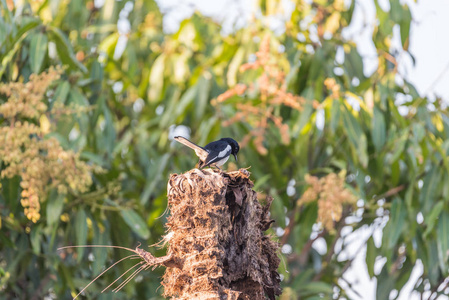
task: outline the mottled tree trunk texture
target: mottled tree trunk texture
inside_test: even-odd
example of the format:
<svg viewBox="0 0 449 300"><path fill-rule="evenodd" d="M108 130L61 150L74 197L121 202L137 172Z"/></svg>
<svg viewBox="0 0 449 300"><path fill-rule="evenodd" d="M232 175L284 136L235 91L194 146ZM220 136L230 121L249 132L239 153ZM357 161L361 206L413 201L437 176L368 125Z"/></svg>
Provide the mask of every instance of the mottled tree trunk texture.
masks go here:
<svg viewBox="0 0 449 300"><path fill-rule="evenodd" d="M280 261L277 254L279 248L278 243L273 241L264 233L274 221L269 218L269 209L272 199L268 199L265 207L259 203L256 192L252 190L253 184L249 178L249 172L243 168L236 172L222 173L217 171L194 169L184 174L171 176L168 185L168 204L171 211L167 224L168 232L164 239L169 243L167 257L157 259L154 264L161 264L167 267L163 277L164 295L173 299L252 299L273 299L281 293L280 278L277 269Z"/></svg>

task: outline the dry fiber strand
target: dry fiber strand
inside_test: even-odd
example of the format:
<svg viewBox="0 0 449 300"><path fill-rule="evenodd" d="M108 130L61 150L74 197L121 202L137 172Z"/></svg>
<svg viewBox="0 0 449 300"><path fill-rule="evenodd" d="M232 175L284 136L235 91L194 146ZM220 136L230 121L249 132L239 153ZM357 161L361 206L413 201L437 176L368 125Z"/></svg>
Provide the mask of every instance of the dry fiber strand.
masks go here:
<svg viewBox="0 0 449 300"><path fill-rule="evenodd" d="M223 173L216 171L195 169L182 174L172 174L168 184L168 202L171 213L167 223L169 244L167 259L164 264L167 268L163 278L164 296L179 300L184 299L273 299L281 293L280 278L277 269L280 261L277 255L279 245L264 234L274 220L269 219L269 209L272 199L268 200L264 207L258 202L256 192L252 190L253 184L249 178L249 172L244 169L228 173Z"/></svg>

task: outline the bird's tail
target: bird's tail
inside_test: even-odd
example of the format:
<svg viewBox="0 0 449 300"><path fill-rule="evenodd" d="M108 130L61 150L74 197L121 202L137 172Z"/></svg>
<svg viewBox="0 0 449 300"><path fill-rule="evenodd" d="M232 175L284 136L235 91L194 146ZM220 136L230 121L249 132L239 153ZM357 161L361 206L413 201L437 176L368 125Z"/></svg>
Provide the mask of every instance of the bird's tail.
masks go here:
<svg viewBox="0 0 449 300"><path fill-rule="evenodd" d="M195 151L197 155L201 160L205 160L208 154L207 150L206 150L202 147L197 145L185 138L181 136L178 136L174 137L175 140L192 149L195 150Z"/></svg>
<svg viewBox="0 0 449 300"><path fill-rule="evenodd" d="M174 137L175 140L194 150L198 150L201 151L201 150L205 151L205 149L197 145L185 138L181 136L178 136Z"/></svg>

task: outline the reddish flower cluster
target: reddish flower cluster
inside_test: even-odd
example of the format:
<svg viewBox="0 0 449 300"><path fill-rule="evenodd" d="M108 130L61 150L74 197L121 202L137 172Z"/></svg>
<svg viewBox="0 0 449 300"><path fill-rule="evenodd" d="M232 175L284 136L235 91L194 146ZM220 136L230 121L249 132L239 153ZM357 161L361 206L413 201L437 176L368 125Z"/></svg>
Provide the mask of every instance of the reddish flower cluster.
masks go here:
<svg viewBox="0 0 449 300"><path fill-rule="evenodd" d="M285 73L279 65L275 55L270 51L270 36L268 35L262 39L259 49L255 54L255 61L244 64L239 68L240 72L245 72L249 70L260 70L261 73L254 83L248 85L241 83L221 94L211 103L214 105L221 103L235 96L243 96L248 90L251 94L256 88L259 95L258 99L251 99L243 103L237 103L236 106L237 111L233 117L228 120L223 122L223 126L228 126L234 123L244 121L252 125L253 129L242 139L242 146L252 140L257 150L260 154L265 155L267 151L263 144L268 127L271 123L278 128L282 142L285 144L290 144L290 139L289 126L283 122L282 117L276 112L275 108L279 106L286 106L296 110L301 111L306 101L303 97L295 95L287 91L285 80ZM318 102L314 101L314 107L318 106Z"/></svg>

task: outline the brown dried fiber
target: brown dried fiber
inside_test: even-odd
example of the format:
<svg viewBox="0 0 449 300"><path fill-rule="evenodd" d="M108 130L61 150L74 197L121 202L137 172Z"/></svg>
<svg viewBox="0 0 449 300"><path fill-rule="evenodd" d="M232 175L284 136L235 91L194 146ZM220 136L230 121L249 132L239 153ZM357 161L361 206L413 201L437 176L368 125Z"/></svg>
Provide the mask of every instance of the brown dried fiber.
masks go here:
<svg viewBox="0 0 449 300"><path fill-rule="evenodd" d="M165 237L169 243L168 254L176 259L176 264L168 266L163 277L164 295L173 299L267 299L273 299L281 293L280 280L277 270L280 261L277 255L278 244L264 234L273 221L269 217L269 209L272 199L264 206L259 203L256 192L252 190L253 184L249 178L249 172L243 168L236 172L224 173L216 171L195 169L183 174L172 174L168 184L168 203L171 213L167 225L169 232Z"/></svg>

